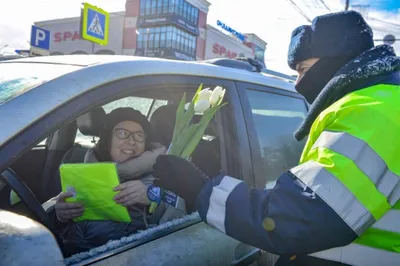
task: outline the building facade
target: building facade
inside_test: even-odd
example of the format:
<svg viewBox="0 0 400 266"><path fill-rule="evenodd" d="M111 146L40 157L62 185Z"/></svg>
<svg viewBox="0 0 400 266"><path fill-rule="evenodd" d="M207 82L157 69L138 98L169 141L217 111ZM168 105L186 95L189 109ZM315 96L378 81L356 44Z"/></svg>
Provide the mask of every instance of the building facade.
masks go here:
<svg viewBox="0 0 400 266"><path fill-rule="evenodd" d="M193 60L202 59L203 55L201 47L204 47L205 39L204 33L209 3L205 1L193 1L189 2L184 0L140 0L139 5L139 16L136 24L137 30L137 40L135 50L135 55L144 56L152 56L185 60ZM203 32L202 37L200 32Z"/></svg>
<svg viewBox="0 0 400 266"><path fill-rule="evenodd" d="M239 56L253 57L263 63L266 43L254 34L245 34L246 40L242 41L218 28L206 24L210 3L205 0L126 0L125 11L110 13L109 36L108 46L95 45L90 42L80 38L80 17L37 22L34 24L51 32L50 55L71 54L118 54L166 58L180 60L201 60L220 57L225 58L233 58Z"/></svg>
<svg viewBox="0 0 400 266"><path fill-rule="evenodd" d="M253 53L252 48L237 40L234 37L227 35L220 30L210 25L207 25L206 37L206 46L204 58L205 59L220 58L218 57L224 58L247 57L253 57Z"/></svg>

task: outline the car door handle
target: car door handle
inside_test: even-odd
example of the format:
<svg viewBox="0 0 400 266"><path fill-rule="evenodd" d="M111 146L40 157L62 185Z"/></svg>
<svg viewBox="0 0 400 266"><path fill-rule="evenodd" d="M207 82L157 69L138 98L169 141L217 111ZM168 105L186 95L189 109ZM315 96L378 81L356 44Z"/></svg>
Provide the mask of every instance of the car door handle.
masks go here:
<svg viewBox="0 0 400 266"><path fill-rule="evenodd" d="M261 250L257 248L254 248L241 257L232 261L231 264L233 266L242 266L249 265L258 260L262 256L262 252Z"/></svg>

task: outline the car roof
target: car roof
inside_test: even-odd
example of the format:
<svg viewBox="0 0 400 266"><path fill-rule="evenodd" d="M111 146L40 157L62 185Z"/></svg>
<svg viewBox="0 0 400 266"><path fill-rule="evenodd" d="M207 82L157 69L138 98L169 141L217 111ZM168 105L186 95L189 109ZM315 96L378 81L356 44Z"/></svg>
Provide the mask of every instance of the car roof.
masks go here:
<svg viewBox="0 0 400 266"><path fill-rule="evenodd" d="M124 74L130 77L135 76L139 76L137 69L144 63L152 65L151 69L147 69L147 75L160 75L164 74L185 75L201 76L234 80L239 81L253 83L261 85L270 86L294 92L296 92L292 83L288 82L283 79L273 75L247 71L230 67L225 67L197 61L186 61L147 57L132 56L124 55L60 55L56 56L49 56L29 57L12 60L8 60L0 63L39 63L52 64L71 65L83 67L88 67L99 66L107 64L109 66L111 64L117 67L122 64L128 67L129 72Z"/></svg>
<svg viewBox="0 0 400 266"><path fill-rule="evenodd" d="M44 56L30 57L20 58L13 60L8 60L7 63L19 62L20 63L42 63L55 64L74 65L83 67L98 64L104 63L126 61L138 59L134 56L112 55L55 55L53 56Z"/></svg>
<svg viewBox="0 0 400 266"><path fill-rule="evenodd" d="M38 86L0 106L0 124L7 125L0 133L0 145L25 128L69 100L106 83L127 78L152 75L184 75L226 79L268 86L295 92L293 84L281 78L272 78L265 74L227 67L219 66L207 63L182 61L156 58L116 55L64 55L60 56L52 56L34 57L11 60L0 62L0 65L16 63L27 64L48 64L77 66L77 70L65 74L43 83ZM14 116L1 115L9 112ZM20 119L12 119L16 116Z"/></svg>

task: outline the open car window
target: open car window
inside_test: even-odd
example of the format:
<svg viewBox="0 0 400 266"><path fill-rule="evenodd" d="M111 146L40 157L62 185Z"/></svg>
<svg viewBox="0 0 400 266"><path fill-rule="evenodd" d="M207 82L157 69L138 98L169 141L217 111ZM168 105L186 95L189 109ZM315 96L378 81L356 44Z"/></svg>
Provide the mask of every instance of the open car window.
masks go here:
<svg viewBox="0 0 400 266"><path fill-rule="evenodd" d="M155 224L145 230L141 230L130 235L120 240L115 239L102 246L94 248L87 252L73 255L65 260L68 265L92 262L96 260L96 255L111 256L115 252L121 252L121 250L128 250L145 243L156 239L163 235L169 235L201 221L196 212L195 214L173 217L174 215L158 224ZM174 106L181 98L187 88L183 87L182 88L164 89L150 89L143 90L135 96L124 97L110 102L102 106L105 112L109 113L113 110L123 107L129 107L138 110L143 114L147 116L149 121L156 118L156 111L161 107L167 105ZM220 133L216 126L217 122L213 120L206 130L202 141L192 155L192 161L202 170L213 177L221 171L221 167ZM172 121L176 118L174 112L167 114L161 110L157 114L165 121ZM75 142L81 141L85 138L88 145L93 140L92 136L85 136L80 133L78 128L78 133ZM156 123L152 125L157 135L161 135L167 131L167 128L158 128ZM186 99L190 99L194 96L189 92ZM201 117L196 117L193 122L197 122ZM209 87L214 87L220 84L216 84ZM170 214L174 213L169 209ZM98 140L97 136L93 139ZM192 89L194 94L195 88ZM167 127L173 129L173 127Z"/></svg>

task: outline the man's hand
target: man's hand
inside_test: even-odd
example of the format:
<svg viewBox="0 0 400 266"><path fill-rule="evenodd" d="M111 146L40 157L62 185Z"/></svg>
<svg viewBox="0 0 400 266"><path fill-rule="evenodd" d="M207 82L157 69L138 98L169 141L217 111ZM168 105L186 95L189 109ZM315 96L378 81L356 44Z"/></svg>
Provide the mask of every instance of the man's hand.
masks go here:
<svg viewBox="0 0 400 266"><path fill-rule="evenodd" d="M173 192L185 199L185 201L188 212L194 211L196 209L195 205L197 197L205 183L209 180L209 177L190 162L180 157L169 155L160 155L157 159L154 168L153 176L157 178L154 182L154 185Z"/></svg>
<svg viewBox="0 0 400 266"><path fill-rule="evenodd" d="M55 210L57 217L59 221L65 223L75 218L79 217L83 214L84 210L84 208L82 204L78 203L69 203L65 202L65 199L73 196L74 195L70 192L62 192L62 193L58 195L57 200L55 206Z"/></svg>
<svg viewBox="0 0 400 266"><path fill-rule="evenodd" d="M129 181L121 184L114 188L114 191L120 191L114 198L115 201L120 204L126 207L130 207L136 204L148 205L151 203L147 196L147 187L142 181L138 180L133 180L135 181Z"/></svg>

